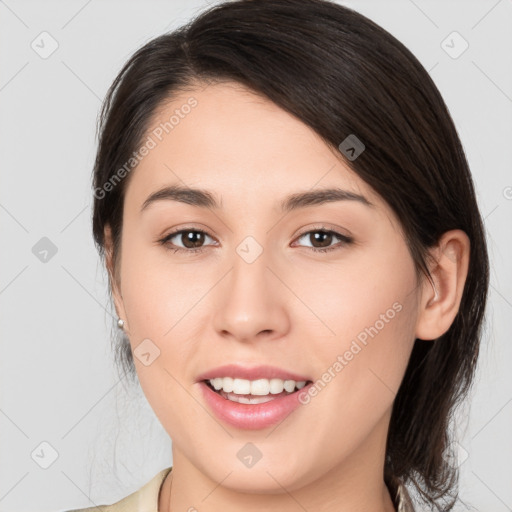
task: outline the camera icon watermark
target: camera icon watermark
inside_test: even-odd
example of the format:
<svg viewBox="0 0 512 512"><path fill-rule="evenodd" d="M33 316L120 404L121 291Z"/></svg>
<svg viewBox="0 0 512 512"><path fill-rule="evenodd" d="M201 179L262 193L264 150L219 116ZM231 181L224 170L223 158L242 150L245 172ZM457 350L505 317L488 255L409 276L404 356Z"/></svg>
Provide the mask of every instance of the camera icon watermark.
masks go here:
<svg viewBox="0 0 512 512"><path fill-rule="evenodd" d="M354 134L350 134L340 143L338 147L340 151L345 155L348 160L353 161L365 150L365 146L361 140Z"/></svg>
<svg viewBox="0 0 512 512"><path fill-rule="evenodd" d="M443 455L443 459L453 468L458 468L469 458L469 454L465 448L456 442L452 442L448 447L446 451Z"/></svg>
<svg viewBox="0 0 512 512"><path fill-rule="evenodd" d="M440 45L443 50L453 59L457 59L469 48L469 44L465 38L457 31L453 31L442 41Z"/></svg>
<svg viewBox="0 0 512 512"><path fill-rule="evenodd" d="M149 339L144 339L133 351L134 355L140 360L143 365L148 366L152 364L160 355L160 350L158 346L153 342Z"/></svg>
<svg viewBox="0 0 512 512"><path fill-rule="evenodd" d="M237 453L237 457L246 467L251 468L262 458L262 452L252 443L248 441Z"/></svg>
<svg viewBox="0 0 512 512"><path fill-rule="evenodd" d="M31 458L43 469L47 469L56 461L59 456L57 451L51 444L46 441L42 441L31 453Z"/></svg>
<svg viewBox="0 0 512 512"><path fill-rule="evenodd" d="M50 261L57 252L58 250L57 246L47 237L42 237L32 248L32 252L42 263L46 263Z"/></svg>
<svg viewBox="0 0 512 512"><path fill-rule="evenodd" d="M59 45L56 39L52 35L45 31L42 31L31 43L31 48L43 59L47 59L58 49Z"/></svg>
<svg viewBox="0 0 512 512"><path fill-rule="evenodd" d="M252 263L261 255L263 251L263 247L257 242L255 238L251 236L247 236L237 247L236 250L237 254L248 263Z"/></svg>

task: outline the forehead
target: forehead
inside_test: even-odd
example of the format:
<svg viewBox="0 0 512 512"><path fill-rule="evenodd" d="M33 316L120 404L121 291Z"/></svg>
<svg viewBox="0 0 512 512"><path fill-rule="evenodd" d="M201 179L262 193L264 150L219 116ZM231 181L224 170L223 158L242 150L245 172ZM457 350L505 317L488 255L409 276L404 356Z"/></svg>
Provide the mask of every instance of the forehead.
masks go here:
<svg viewBox="0 0 512 512"><path fill-rule="evenodd" d="M148 195L165 185L176 184L219 191L218 197L223 204L229 198L244 202L263 201L288 195L299 190L311 190L321 187L337 187L364 195L374 203L379 202L379 198L368 185L349 168L338 153L330 147L307 125L269 100L237 83L225 82L182 91L160 106L151 118L144 140L151 148L132 173L125 201L135 201L140 207Z"/></svg>

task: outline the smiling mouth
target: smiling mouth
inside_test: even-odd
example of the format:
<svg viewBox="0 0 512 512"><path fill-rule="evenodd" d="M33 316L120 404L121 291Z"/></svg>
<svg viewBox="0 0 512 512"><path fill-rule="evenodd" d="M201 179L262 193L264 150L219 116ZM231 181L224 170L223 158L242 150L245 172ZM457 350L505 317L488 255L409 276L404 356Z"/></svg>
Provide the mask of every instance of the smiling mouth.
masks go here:
<svg viewBox="0 0 512 512"><path fill-rule="evenodd" d="M223 398L231 401L249 405L254 404L260 404L275 400L281 397L293 394L299 391L304 387L312 383L310 380L301 383L300 387L296 385L294 391L288 391L284 390L279 393L270 393L263 395L243 394L239 394L232 392L227 392L222 389L216 390L209 380L203 380L202 382L214 392Z"/></svg>

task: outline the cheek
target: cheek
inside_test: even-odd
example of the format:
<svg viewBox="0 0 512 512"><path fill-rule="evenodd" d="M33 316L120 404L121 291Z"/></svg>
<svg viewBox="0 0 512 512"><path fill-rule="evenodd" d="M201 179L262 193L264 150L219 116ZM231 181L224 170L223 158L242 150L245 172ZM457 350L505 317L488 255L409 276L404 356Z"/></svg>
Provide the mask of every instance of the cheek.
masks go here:
<svg viewBox="0 0 512 512"><path fill-rule="evenodd" d="M320 374L308 407L325 419L319 429L317 442L321 443L322 437L332 435L336 432L345 432L350 439L361 438L368 433L391 406L403 378L413 344L417 309L416 280L413 261L404 247L395 251L381 252L384 256L372 256L364 257L336 273L330 272L331 278L323 288L324 300L320 309L323 321L335 332L336 336L316 345L313 357ZM344 446L344 440L339 438L339 450ZM316 300L321 304L319 294Z"/></svg>
<svg viewBox="0 0 512 512"><path fill-rule="evenodd" d="M201 300L208 288L209 277L205 274L199 279L197 267L170 263L179 261L173 253L152 245L135 232L125 231L123 241L121 267L122 296L125 313L129 321L129 337L136 369L142 389L148 401L165 428L179 429L184 425L189 425L190 395L182 386L190 387L191 363L203 337L198 334L204 325L198 318L204 311L205 302ZM180 431L175 431L171 437L180 438ZM213 283L218 279L209 272ZM150 354L148 358L143 357L146 352Z"/></svg>
<svg viewBox="0 0 512 512"><path fill-rule="evenodd" d="M417 287L414 263L406 247L401 239L396 239L395 243L378 240L369 246L345 255L333 264L317 263L314 272L310 262L298 261L290 272L285 274L285 281L293 283L293 289L314 315L308 315L317 325L314 338L319 349L333 347L337 350L347 350L355 338L362 344L372 339L389 340L386 348L403 340L407 340L413 324L417 294ZM300 324L301 320L296 316L293 321Z"/></svg>
<svg viewBox="0 0 512 512"><path fill-rule="evenodd" d="M415 307L409 296L391 293L376 304L363 295L355 297L347 306L338 309L338 316L330 319L332 327L337 333L337 337L316 346L309 357L317 369L317 378L304 401L304 418L318 418L314 429L308 428L293 434L298 439L304 438L303 442L312 447L312 458L322 452L322 459L327 467L349 456L354 448L363 444L377 426L386 422L406 369L413 343Z"/></svg>
<svg viewBox="0 0 512 512"><path fill-rule="evenodd" d="M147 235L134 229L130 232L128 227L123 239L121 275L123 302L126 314L130 321L130 332L134 338L152 338L159 339L171 336L175 325L204 293L205 282L197 278L197 266L181 264L178 256L149 240Z"/></svg>

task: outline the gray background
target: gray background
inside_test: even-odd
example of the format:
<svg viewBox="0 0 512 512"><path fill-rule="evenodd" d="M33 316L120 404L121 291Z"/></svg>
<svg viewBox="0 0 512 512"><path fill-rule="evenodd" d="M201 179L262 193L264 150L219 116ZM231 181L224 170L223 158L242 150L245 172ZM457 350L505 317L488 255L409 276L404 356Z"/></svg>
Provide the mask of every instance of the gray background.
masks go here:
<svg viewBox="0 0 512 512"><path fill-rule="evenodd" d="M150 39L184 23L208 4L203 1L24 1L0 0L0 142L1 160L0 215L2 234L0 301L3 322L0 379L0 511L54 511L117 501L142 485L171 462L171 442L139 389L125 391L114 370L109 338L112 330L112 308L108 302L106 277L94 247L90 228L91 202L90 177L95 151L95 124L100 102L121 66L135 50ZM472 400L459 415L461 498L479 511L512 511L512 388L509 320L512 314L511 220L512 216L512 0L458 1L399 0L343 2L385 27L417 56L438 86L449 107L469 159L488 236L492 268L488 318ZM466 51L455 58L464 41L448 36L455 30L470 44ZM39 252L49 245L46 236L56 248L56 254ZM47 57L54 43L59 47Z"/></svg>

